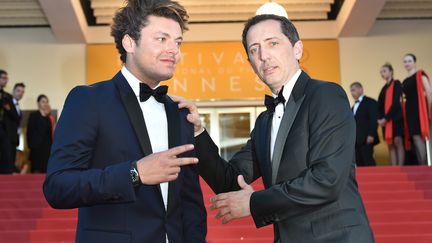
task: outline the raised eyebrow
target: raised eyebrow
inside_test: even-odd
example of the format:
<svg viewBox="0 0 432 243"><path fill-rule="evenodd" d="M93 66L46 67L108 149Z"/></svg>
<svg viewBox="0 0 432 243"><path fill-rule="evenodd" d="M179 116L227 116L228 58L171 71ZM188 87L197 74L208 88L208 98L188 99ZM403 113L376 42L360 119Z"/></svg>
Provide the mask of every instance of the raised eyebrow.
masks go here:
<svg viewBox="0 0 432 243"><path fill-rule="evenodd" d="M279 38L277 37L270 37L263 40L266 42L270 40L279 40ZM252 46L259 45L259 43L253 43L247 47L249 48L247 49L250 49Z"/></svg>
<svg viewBox="0 0 432 243"><path fill-rule="evenodd" d="M254 43L248 46L248 50L252 47L260 44L257 43Z"/></svg>
<svg viewBox="0 0 432 243"><path fill-rule="evenodd" d="M267 37L264 41L276 40L280 40L279 39L278 37L270 37L268 39Z"/></svg>
<svg viewBox="0 0 432 243"><path fill-rule="evenodd" d="M165 32L157 32L160 34L166 37L171 37L170 34L169 34ZM183 41L183 37L181 36L178 37L174 39L178 41Z"/></svg>

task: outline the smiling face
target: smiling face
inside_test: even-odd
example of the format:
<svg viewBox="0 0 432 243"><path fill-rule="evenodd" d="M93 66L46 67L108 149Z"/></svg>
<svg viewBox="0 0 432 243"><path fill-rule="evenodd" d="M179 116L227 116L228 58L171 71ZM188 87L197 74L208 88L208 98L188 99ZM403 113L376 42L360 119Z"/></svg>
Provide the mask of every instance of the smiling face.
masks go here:
<svg viewBox="0 0 432 243"><path fill-rule="evenodd" d="M247 43L247 49L249 61L256 74L269 86L273 93L277 94L283 85L290 80L299 68L298 60L301 58L303 49L302 42L298 40L293 46L287 37L282 32L280 22L277 20L269 19L260 22L250 27L246 37Z"/></svg>
<svg viewBox="0 0 432 243"><path fill-rule="evenodd" d="M142 28L140 39L137 41L133 40L129 35L125 35L122 42L123 46L127 53L126 68L141 81L146 83L152 88L158 85L160 81L168 80L173 76L174 70L181 56L180 47L182 40L182 31L178 22L168 18L155 16L152 15L148 17L148 21L146 26Z"/></svg>

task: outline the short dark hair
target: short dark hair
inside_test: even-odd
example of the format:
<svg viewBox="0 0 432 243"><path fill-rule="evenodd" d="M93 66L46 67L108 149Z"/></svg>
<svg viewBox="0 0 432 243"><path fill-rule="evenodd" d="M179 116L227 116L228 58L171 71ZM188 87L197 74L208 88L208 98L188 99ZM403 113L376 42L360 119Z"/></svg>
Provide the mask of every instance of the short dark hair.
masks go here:
<svg viewBox="0 0 432 243"><path fill-rule="evenodd" d="M14 86L13 90L14 90L19 87L25 88L26 87L24 83L16 83Z"/></svg>
<svg viewBox="0 0 432 243"><path fill-rule="evenodd" d="M5 75L9 74L4 70L0 69L0 76Z"/></svg>
<svg viewBox="0 0 432 243"><path fill-rule="evenodd" d="M414 63L416 63L417 59L415 55L411 53L408 53L404 56L411 56L413 59Z"/></svg>
<svg viewBox="0 0 432 243"><path fill-rule="evenodd" d="M265 14L261 15L257 15L249 19L245 24L242 35L242 43L247 54L248 52L247 45L247 41L246 39L249 29L253 26L263 21L268 20L275 20L280 22L280 24L281 32L289 39L290 43L294 46L295 43L300 40L300 38L296 28L292 22L288 19L286 17L282 17L277 15L269 14Z"/></svg>
<svg viewBox="0 0 432 243"><path fill-rule="evenodd" d="M137 43L139 43L141 30L144 27L148 24L148 16L156 16L168 18L178 22L181 28L182 32L188 30L187 25L189 17L184 7L175 1L167 0L129 0L126 6L117 11L113 19L113 23L111 27L111 34L114 38L116 46L119 52L121 61L124 63L126 62L126 51L123 47L122 42L124 35L128 35Z"/></svg>
<svg viewBox="0 0 432 243"><path fill-rule="evenodd" d="M49 100L47 96L43 94L40 94L37 98L37 100L38 104L41 100L45 98L45 99Z"/></svg>
<svg viewBox="0 0 432 243"><path fill-rule="evenodd" d="M386 63L381 66L384 67L388 69L390 72L391 70L392 76L393 78L394 71L392 65L388 62L386 62Z"/></svg>
<svg viewBox="0 0 432 243"><path fill-rule="evenodd" d="M360 88L363 88L362 84L359 82L354 82L349 86L351 87L356 86Z"/></svg>

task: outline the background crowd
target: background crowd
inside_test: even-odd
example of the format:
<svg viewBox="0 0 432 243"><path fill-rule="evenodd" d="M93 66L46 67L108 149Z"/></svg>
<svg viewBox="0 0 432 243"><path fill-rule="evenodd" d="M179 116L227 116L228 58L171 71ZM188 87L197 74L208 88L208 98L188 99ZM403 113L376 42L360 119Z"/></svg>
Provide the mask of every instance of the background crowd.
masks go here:
<svg viewBox="0 0 432 243"><path fill-rule="evenodd" d="M53 131L55 127L55 120L50 108L48 97L42 94L37 97L38 110L30 113L28 117L26 128L23 131L21 124L23 121L23 113L19 105L19 101L23 98L25 91L25 83L17 83L13 86L12 95L4 90L9 81L8 73L4 70L0 70L0 174L23 173L33 172L34 173L45 173L50 152L52 141ZM22 145L20 147L20 137L23 132L26 133L27 144L29 151L29 158L23 157Z"/></svg>
<svg viewBox="0 0 432 243"><path fill-rule="evenodd" d="M358 82L352 83L350 87L351 94L355 101L352 110L355 117L357 128L356 133L357 137L356 144L356 162L358 166L375 166L376 162L373 155L373 147L379 143L377 132L379 126L382 130L383 138L388 147L389 156L392 165L418 164L423 165L427 164L427 142L430 137L430 120L432 96L432 90L428 75L422 70L416 67L417 58L414 54L408 53L403 58L404 66L407 72L407 77L401 82L393 76L394 71L391 63L386 63L381 67L380 72L382 78L385 83L380 93L377 101L370 97L364 95L362 84Z"/></svg>

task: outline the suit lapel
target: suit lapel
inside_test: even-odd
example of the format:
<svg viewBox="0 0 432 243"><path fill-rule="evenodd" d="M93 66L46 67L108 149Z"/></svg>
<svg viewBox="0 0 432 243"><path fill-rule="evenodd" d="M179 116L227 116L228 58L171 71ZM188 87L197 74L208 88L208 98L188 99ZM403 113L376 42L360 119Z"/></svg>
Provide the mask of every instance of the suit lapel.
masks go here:
<svg viewBox="0 0 432 243"><path fill-rule="evenodd" d="M133 128L137 136L142 151L145 157L146 156L152 153L152 149L148 133L142 111L140 107L136 97L131 88L122 74L119 71L113 79L119 91L122 102L126 110L130 120Z"/></svg>
<svg viewBox="0 0 432 243"><path fill-rule="evenodd" d="M307 82L310 78L306 73L302 72L297 81L294 87L291 95L286 106L277 135L273 152L272 163L272 183L273 185L276 181L281 160L286 141L289 133L292 127L293 123L302 104L304 100L305 96L304 92Z"/></svg>
<svg viewBox="0 0 432 243"><path fill-rule="evenodd" d="M181 143L180 113L179 112L178 105L170 100L168 97L164 97L168 100L165 104L166 113L167 117L168 131L168 137L169 149L180 145ZM171 212L175 203L176 198L175 193L178 189L178 179L173 181L169 182L168 191L168 198L167 215Z"/></svg>
<svg viewBox="0 0 432 243"><path fill-rule="evenodd" d="M271 171L272 169L270 157L270 143L271 135L272 113L266 110L259 123L258 122L254 130L257 134L253 136L255 136L255 140L257 144L258 148L264 148L262 155L261 153L260 161L264 161L260 165L262 173L262 177L266 188L270 187L272 185L271 176ZM261 152L261 149L256 150Z"/></svg>
<svg viewBox="0 0 432 243"><path fill-rule="evenodd" d="M144 157L153 153L150 140L145 122L142 111L140 107L136 97L132 89L127 82L127 81L119 71L113 79L119 91L122 102L126 110L136 135L142 151ZM160 186L154 186L159 193L158 194L160 197L161 205L164 205Z"/></svg>

